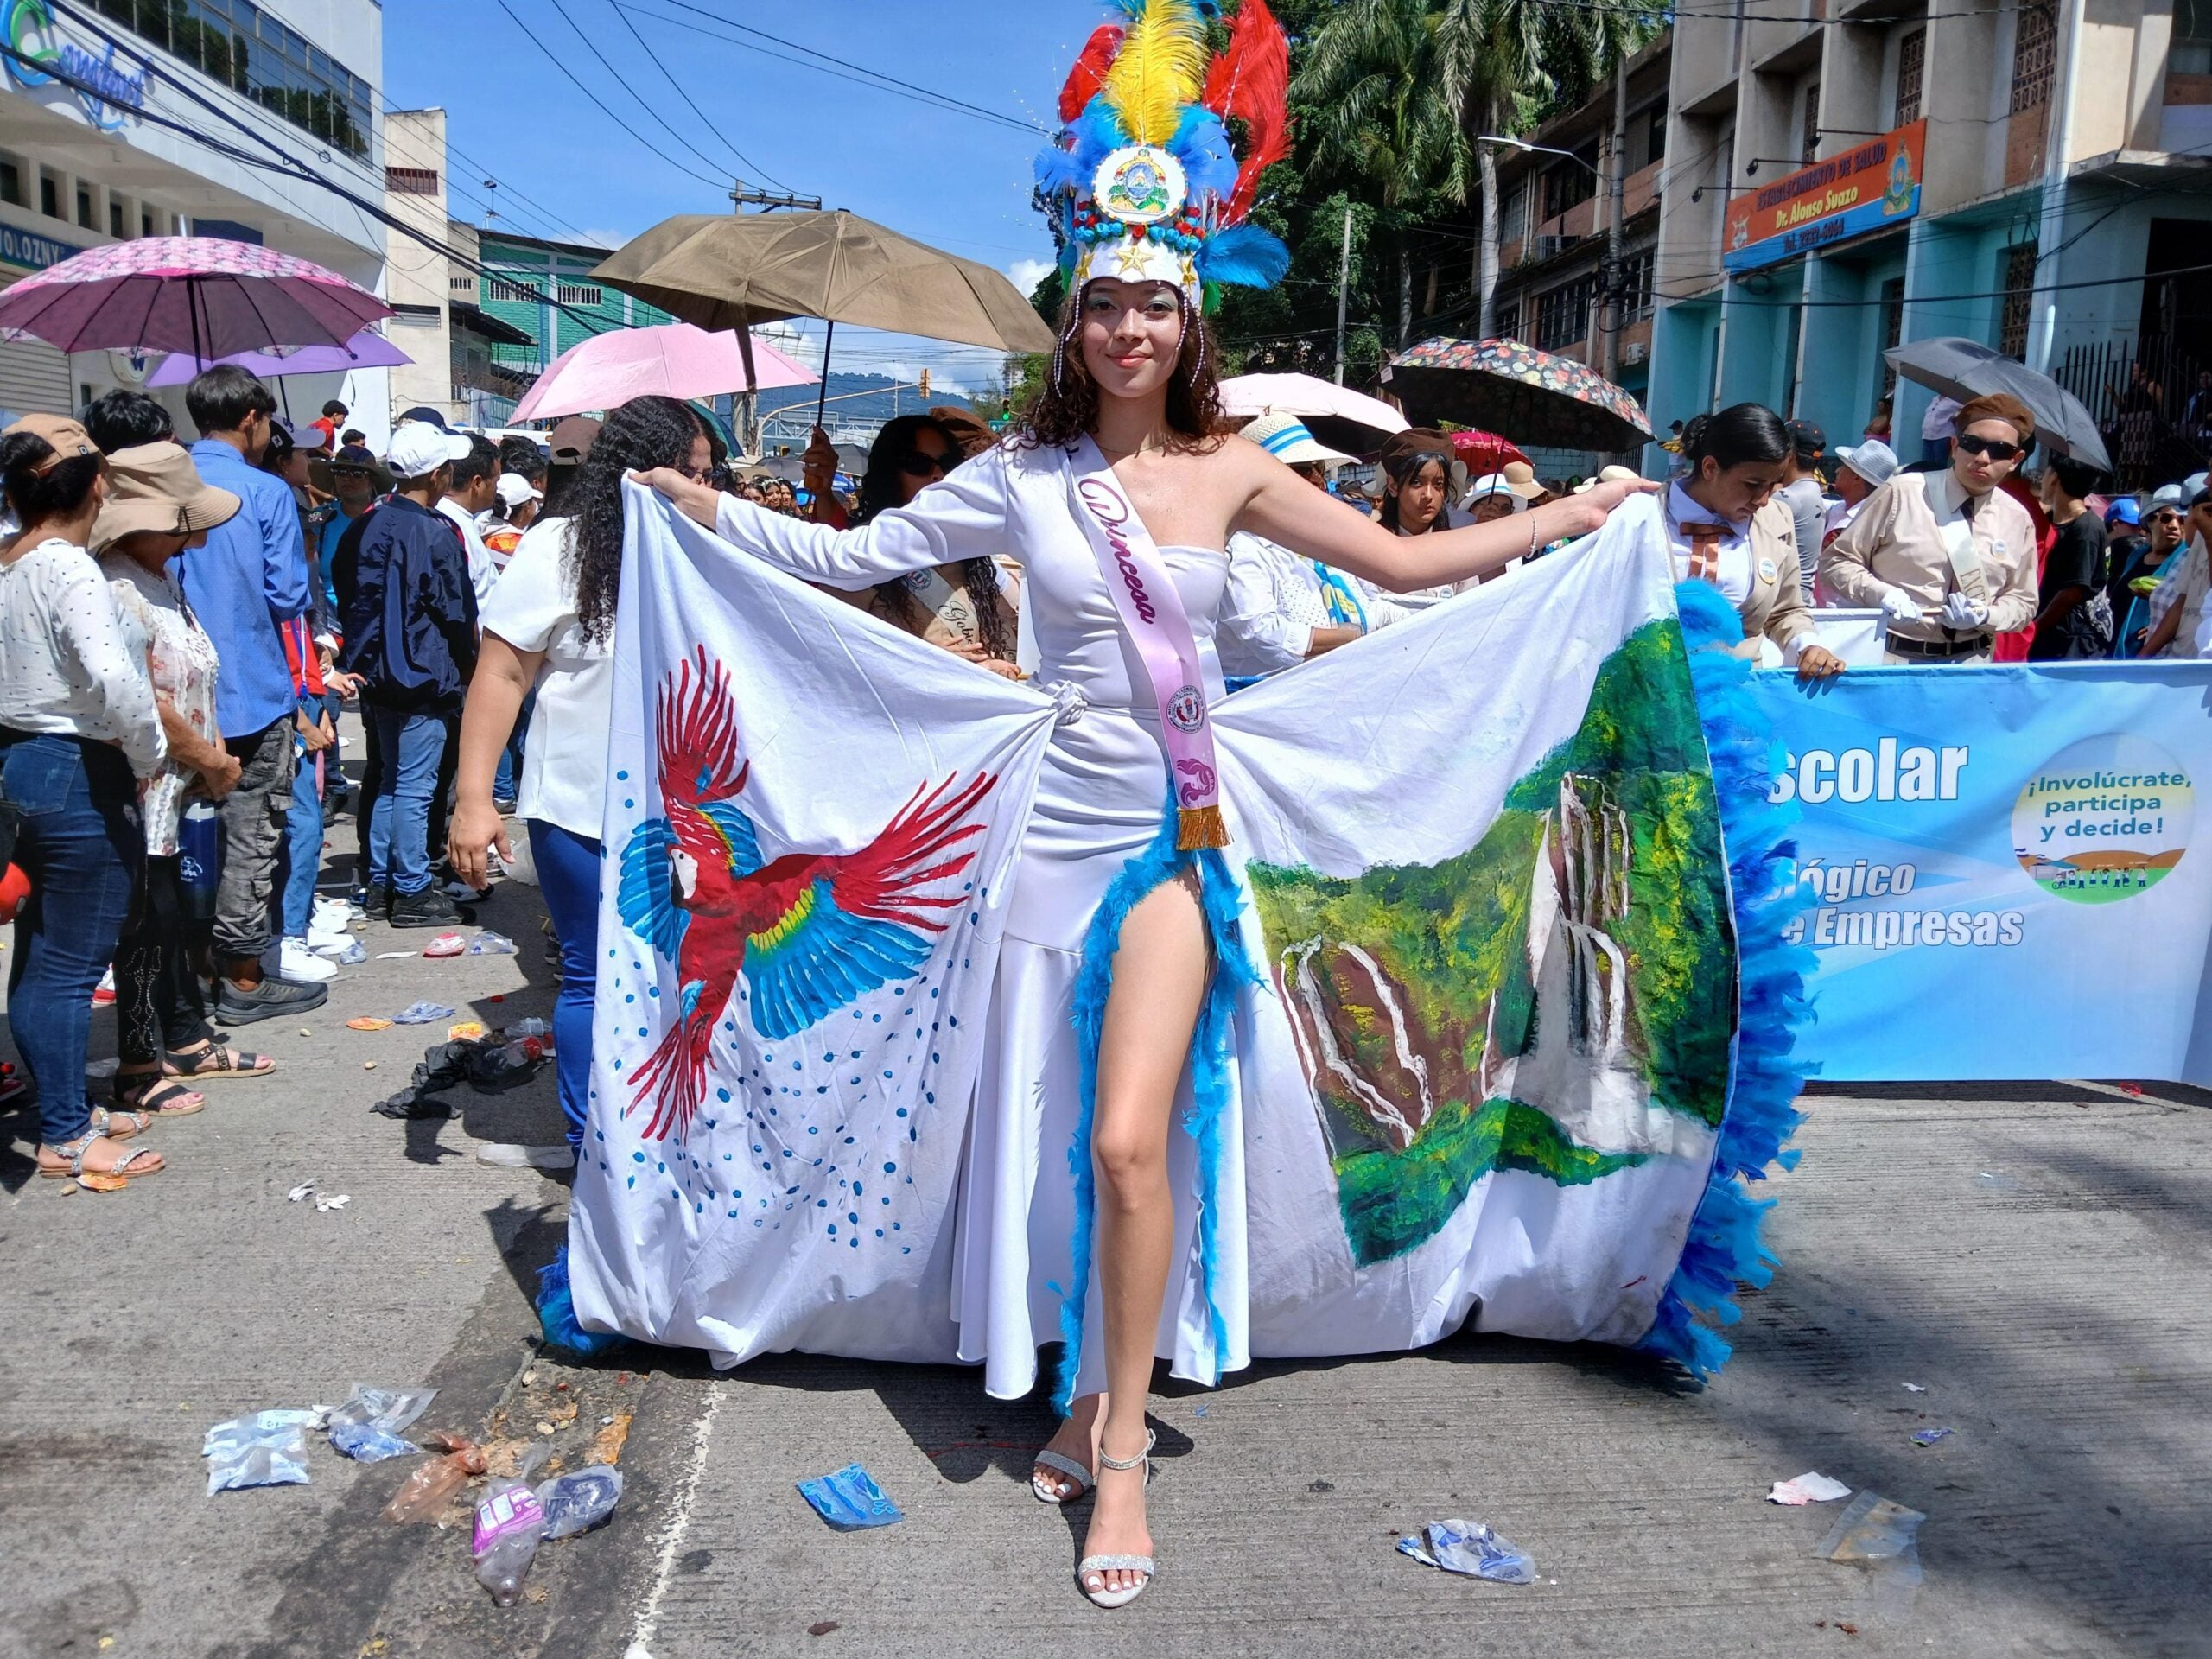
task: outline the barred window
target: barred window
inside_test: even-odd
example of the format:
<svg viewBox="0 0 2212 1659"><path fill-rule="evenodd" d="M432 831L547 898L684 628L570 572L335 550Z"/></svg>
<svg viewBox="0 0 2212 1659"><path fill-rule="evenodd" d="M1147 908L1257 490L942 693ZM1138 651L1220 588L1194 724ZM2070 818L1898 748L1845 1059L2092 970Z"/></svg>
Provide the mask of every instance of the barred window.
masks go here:
<svg viewBox="0 0 2212 1659"><path fill-rule="evenodd" d="M1904 35L1900 42L1893 126L1902 127L1919 119L1922 112L1927 30L1919 28Z"/></svg>
<svg viewBox="0 0 2212 1659"><path fill-rule="evenodd" d="M1590 303L1593 285L1592 277L1587 274L1538 296L1536 302L1536 322L1535 344L1540 350L1558 350L1578 343L1587 338Z"/></svg>
<svg viewBox="0 0 2212 1659"><path fill-rule="evenodd" d="M2031 303L2038 254L2038 245L2033 241L2006 249L2003 299L2000 312L1998 348L2007 358L2024 360L2031 313Z"/></svg>
<svg viewBox="0 0 2212 1659"><path fill-rule="evenodd" d="M1622 262L1621 318L1623 325L1650 316L1653 310L1654 255L1648 251L1627 256Z"/></svg>
<svg viewBox="0 0 2212 1659"><path fill-rule="evenodd" d="M526 304L537 304L542 296L531 289L499 276L486 275L483 278L485 296L487 300Z"/></svg>
<svg viewBox="0 0 2212 1659"><path fill-rule="evenodd" d="M1806 83L1803 98L1802 160L1808 164L1817 160L1820 135L1818 116L1821 81L1816 76Z"/></svg>
<svg viewBox="0 0 2212 1659"><path fill-rule="evenodd" d="M435 195L439 190L439 173L434 168L387 166L385 169L385 184L388 193Z"/></svg>
<svg viewBox="0 0 2212 1659"><path fill-rule="evenodd" d="M597 306L602 302L601 289L595 285L582 285L563 283L557 285L556 301L563 305L586 307Z"/></svg>
<svg viewBox="0 0 2212 1659"><path fill-rule="evenodd" d="M2016 114L2043 105L2050 95L2055 62L2056 24L2050 10L2040 5L2020 10L2017 22L2010 107L2010 111Z"/></svg>
<svg viewBox="0 0 2212 1659"><path fill-rule="evenodd" d="M1520 332L1521 307L1518 301L1498 306L1494 314L1494 339L1516 339Z"/></svg>

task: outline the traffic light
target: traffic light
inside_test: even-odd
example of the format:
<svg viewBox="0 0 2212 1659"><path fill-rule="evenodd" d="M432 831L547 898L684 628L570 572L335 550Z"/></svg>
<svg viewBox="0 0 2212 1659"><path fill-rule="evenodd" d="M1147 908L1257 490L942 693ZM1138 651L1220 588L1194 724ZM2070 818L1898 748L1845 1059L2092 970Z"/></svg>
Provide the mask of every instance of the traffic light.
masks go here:
<svg viewBox="0 0 2212 1659"><path fill-rule="evenodd" d="M919 371L918 380L918 391L925 398L931 393L931 379L930 372L926 367Z"/></svg>

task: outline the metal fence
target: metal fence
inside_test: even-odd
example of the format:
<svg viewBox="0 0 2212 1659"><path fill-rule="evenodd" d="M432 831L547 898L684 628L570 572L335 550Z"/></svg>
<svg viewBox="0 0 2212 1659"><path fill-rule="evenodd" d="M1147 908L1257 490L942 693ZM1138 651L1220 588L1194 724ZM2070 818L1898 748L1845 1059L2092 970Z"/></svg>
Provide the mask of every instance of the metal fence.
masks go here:
<svg viewBox="0 0 2212 1659"><path fill-rule="evenodd" d="M2093 415L2113 461L2120 487L2128 490L2148 489L2204 468L2212 452L2212 359L2187 350L2170 336L2146 334L2137 340L2119 339L2069 348L2052 377L2082 402Z"/></svg>

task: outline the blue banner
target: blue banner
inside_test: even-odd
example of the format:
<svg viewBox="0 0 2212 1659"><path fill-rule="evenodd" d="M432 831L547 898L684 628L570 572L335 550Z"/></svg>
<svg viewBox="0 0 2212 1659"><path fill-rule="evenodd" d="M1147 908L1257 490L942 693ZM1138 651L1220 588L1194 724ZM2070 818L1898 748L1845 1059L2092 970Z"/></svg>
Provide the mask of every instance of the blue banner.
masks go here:
<svg viewBox="0 0 2212 1659"><path fill-rule="evenodd" d="M1778 671L1752 677L1786 757L1774 797L1800 805L1798 877L1808 906L1796 928L1817 957L1815 1021L1803 1045L1824 1080L2132 1078L2212 1082L2212 1007L2205 998L2208 937L2212 937L2212 831L2196 818L2195 779L2212 777L2212 662L1860 669L1808 687Z"/></svg>

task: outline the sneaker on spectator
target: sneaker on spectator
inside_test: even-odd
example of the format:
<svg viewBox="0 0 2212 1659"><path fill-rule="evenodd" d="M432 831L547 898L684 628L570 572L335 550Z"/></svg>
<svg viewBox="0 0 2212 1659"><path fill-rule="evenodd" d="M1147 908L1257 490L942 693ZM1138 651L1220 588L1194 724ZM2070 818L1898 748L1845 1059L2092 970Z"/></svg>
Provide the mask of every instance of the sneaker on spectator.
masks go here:
<svg viewBox="0 0 2212 1659"><path fill-rule="evenodd" d="M278 978L266 978L251 989L242 990L227 979L219 980L214 1016L216 1021L231 1026L251 1023L262 1020L300 1014L323 1005L328 994L322 984L298 984Z"/></svg>
<svg viewBox="0 0 2212 1659"><path fill-rule="evenodd" d="M286 938L280 944L278 971L282 978L297 984L317 984L333 978L336 972L335 965L312 951L307 938Z"/></svg>
<svg viewBox="0 0 2212 1659"><path fill-rule="evenodd" d="M117 992L113 969L111 965L103 975L92 995L92 1007L101 1007L112 1006L116 1000Z"/></svg>
<svg viewBox="0 0 2212 1659"><path fill-rule="evenodd" d="M502 816L511 816L515 812L518 802L516 798L509 796L495 796L493 803L496 810Z"/></svg>
<svg viewBox="0 0 2212 1659"><path fill-rule="evenodd" d="M464 919L449 898L434 886L411 894L394 893L391 900L390 922L394 928L431 927L448 927Z"/></svg>

